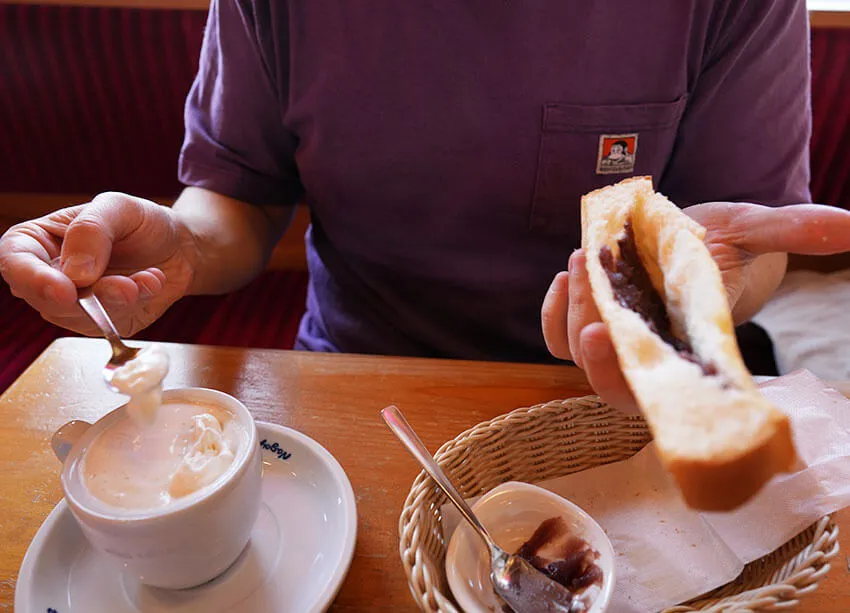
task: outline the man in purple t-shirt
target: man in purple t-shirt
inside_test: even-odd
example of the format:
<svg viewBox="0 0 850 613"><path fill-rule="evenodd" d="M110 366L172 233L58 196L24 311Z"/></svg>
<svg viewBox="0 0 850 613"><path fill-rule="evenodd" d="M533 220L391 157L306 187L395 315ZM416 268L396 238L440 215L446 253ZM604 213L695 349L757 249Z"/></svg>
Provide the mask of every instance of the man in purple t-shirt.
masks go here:
<svg viewBox="0 0 850 613"><path fill-rule="evenodd" d="M310 277L307 309L296 346L311 350L529 361L570 358L586 369L598 392L628 403L606 331L590 305L580 246L579 202L581 194L632 175L652 175L659 190L683 207L711 201L755 202L772 207L809 202L808 142L810 137L808 26L804 0L659 0L605 3L558 0L524 3L471 1L338 3L327 0L212 0L197 78L186 101L186 137L179 161L179 177L188 187L171 210L125 194L103 194L91 202L15 228L0 243L0 269L12 288L51 321L84 332L93 332L74 303L75 287L93 284L126 335L147 326L183 295L227 292L259 274L298 202L309 205L313 221L306 238ZM848 215L825 207L772 208L718 203L689 209L710 230L708 238L723 267L737 321L746 321L768 298L784 275L787 252L825 253L850 249ZM60 270L46 264L61 254Z"/></svg>

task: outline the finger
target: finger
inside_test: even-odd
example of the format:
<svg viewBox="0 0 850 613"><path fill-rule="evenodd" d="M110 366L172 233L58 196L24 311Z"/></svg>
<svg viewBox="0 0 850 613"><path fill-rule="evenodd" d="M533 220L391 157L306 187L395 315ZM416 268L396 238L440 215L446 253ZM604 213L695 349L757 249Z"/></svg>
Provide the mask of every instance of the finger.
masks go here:
<svg viewBox="0 0 850 613"><path fill-rule="evenodd" d="M88 317L84 315L69 317L54 316L42 312L40 317L49 323L64 329L86 336L95 337L102 336L102 332L94 325Z"/></svg>
<svg viewBox="0 0 850 613"><path fill-rule="evenodd" d="M44 230L33 224L29 223L16 226L9 230L0 241L0 274L10 287L13 294L26 300L34 306L37 301L52 301L57 303L57 307L71 305L75 299L76 289L68 279L50 265L51 259L58 254L58 246Z"/></svg>
<svg viewBox="0 0 850 613"><path fill-rule="evenodd" d="M159 269L151 268L127 277L117 275L102 277L92 287L117 329L120 335L128 337L141 328L138 312L142 309L147 300L156 296L164 287L165 275ZM78 306L74 312L67 314L60 314L53 312L42 312L42 317L52 324L89 336L98 336L102 334Z"/></svg>
<svg viewBox="0 0 850 613"><path fill-rule="evenodd" d="M79 288L93 284L107 270L114 243L137 229L143 223L144 215L140 207L134 205L133 201L122 194L107 193L96 197L69 225L62 244L61 259L61 269Z"/></svg>
<svg viewBox="0 0 850 613"><path fill-rule="evenodd" d="M115 275L100 278L91 288L100 301L111 320L115 325L118 332L122 337L128 337L138 329L136 325L138 312L142 309L146 298L142 296L137 282L129 277ZM86 316L60 317L42 314L46 320L56 325L90 336L97 336L102 334L99 330ZM156 275L144 271L138 275L146 274L156 279Z"/></svg>
<svg viewBox="0 0 850 613"><path fill-rule="evenodd" d="M58 316L71 315L77 311L76 299L77 289L67 277L33 254L22 252L3 257L3 275L13 295L24 300L32 307L41 312L45 312Z"/></svg>
<svg viewBox="0 0 850 613"><path fill-rule="evenodd" d="M134 280L125 276L113 275L100 278L92 287L93 292L100 300L107 311L111 311L117 314L113 317L118 318L117 311L130 310L135 307L140 298L140 288Z"/></svg>
<svg viewBox="0 0 850 613"><path fill-rule="evenodd" d="M121 337L130 337L135 331L133 323L137 318L139 311L143 310L143 305L146 300L142 295L138 284L129 277L117 275L111 275L100 278L92 287L93 292L97 295Z"/></svg>
<svg viewBox="0 0 850 613"><path fill-rule="evenodd" d="M138 287L140 299L146 300L155 296L164 288L166 280L165 274L159 268L150 268L130 275L129 277Z"/></svg>
<svg viewBox="0 0 850 613"><path fill-rule="evenodd" d="M565 272L559 272L554 278L544 299L541 311L541 319L544 338L548 349L553 356L557 358L567 360L571 359L567 329L567 316L569 301L569 274Z"/></svg>
<svg viewBox="0 0 850 613"><path fill-rule="evenodd" d="M58 306L66 306L73 303L76 299L76 288L65 275L34 254L23 252L11 254L3 258L3 277L6 281L15 295L21 298L54 302Z"/></svg>
<svg viewBox="0 0 850 613"><path fill-rule="evenodd" d="M805 255L828 255L850 251L850 212L836 207L811 204L792 205L781 207L771 207L741 203L708 203L686 209L691 216L708 228L709 232L717 233L738 247L756 254L781 252Z"/></svg>
<svg viewBox="0 0 850 613"><path fill-rule="evenodd" d="M586 258L584 250L580 249L572 254L569 264L570 269L569 282L569 301L567 321L569 348L572 358L578 366L584 368L580 339L580 335L584 327L592 323L601 321L599 314L592 295L586 267Z"/></svg>
<svg viewBox="0 0 850 613"><path fill-rule="evenodd" d="M623 375L607 328L603 323L592 323L583 329L580 336L581 349L584 363L584 370L593 389L607 404L627 413L637 413L638 409L635 400Z"/></svg>
<svg viewBox="0 0 850 613"><path fill-rule="evenodd" d="M51 235L60 237L64 237L68 226L78 214L83 211L88 204L79 204L54 211L36 220L39 226L43 228ZM57 253L50 257L55 257L59 255L57 250Z"/></svg>

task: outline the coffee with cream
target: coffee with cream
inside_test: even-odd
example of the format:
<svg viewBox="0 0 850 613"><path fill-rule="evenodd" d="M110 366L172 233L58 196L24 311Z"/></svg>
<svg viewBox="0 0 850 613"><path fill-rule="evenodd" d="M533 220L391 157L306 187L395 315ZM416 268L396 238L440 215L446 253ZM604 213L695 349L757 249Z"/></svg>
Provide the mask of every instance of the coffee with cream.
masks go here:
<svg viewBox="0 0 850 613"><path fill-rule="evenodd" d="M80 469L82 483L90 495L109 506L132 510L146 510L164 507L213 483L224 474L247 444L248 434L232 413L221 407L182 402L166 402L158 407L147 423L128 417L121 418L103 430L90 444L85 453Z"/></svg>

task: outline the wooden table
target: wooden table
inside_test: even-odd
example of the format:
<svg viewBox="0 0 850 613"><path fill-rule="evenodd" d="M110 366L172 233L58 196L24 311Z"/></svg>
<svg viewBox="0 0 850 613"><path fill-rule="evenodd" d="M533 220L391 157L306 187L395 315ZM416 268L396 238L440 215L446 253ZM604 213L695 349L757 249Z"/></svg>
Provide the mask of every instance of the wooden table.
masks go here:
<svg viewBox="0 0 850 613"><path fill-rule="evenodd" d="M220 389L241 399L258 419L288 425L317 440L339 460L352 482L358 505L358 540L353 564L332 611L416 612L398 556L397 522L402 503L418 471L416 465L385 427L377 413L391 402L400 406L432 452L444 441L477 423L524 405L591 393L581 371L567 367L388 358L167 345L173 365L165 386L200 386ZM62 497L58 477L60 466L47 445L54 430L70 419L95 420L120 404L120 399L106 390L99 373L110 352L103 340L63 339L55 342L1 398L0 403L0 574L0 613L13 611L15 579L27 547L47 514ZM850 512L837 514L843 531L842 554L823 585L796 610L806 613L843 613L850 608L850 581L843 551L850 549Z"/></svg>

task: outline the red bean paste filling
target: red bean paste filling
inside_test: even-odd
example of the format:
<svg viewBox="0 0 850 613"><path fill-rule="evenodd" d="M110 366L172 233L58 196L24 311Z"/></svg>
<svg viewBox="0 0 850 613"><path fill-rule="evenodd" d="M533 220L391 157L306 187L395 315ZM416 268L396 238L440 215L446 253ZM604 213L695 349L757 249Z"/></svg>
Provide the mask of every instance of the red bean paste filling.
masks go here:
<svg viewBox="0 0 850 613"><path fill-rule="evenodd" d="M662 297L653 285L649 275L639 256L634 232L631 222L627 221L624 227L624 236L617 241L621 257L616 260L607 244L600 249L599 260L611 283L614 296L620 305L639 314L649 326L650 330L675 349L680 357L701 367L705 375L713 376L718 374L716 366L701 359L686 340L680 339L673 334L670 319Z"/></svg>
<svg viewBox="0 0 850 613"><path fill-rule="evenodd" d="M602 583L603 573L601 569L595 562L599 556L598 552L594 551L588 542L577 536L567 534L569 528L562 517L553 517L542 522L529 539L520 547L516 553L551 579L575 594L591 585ZM538 555L543 548L557 541L560 546L552 552L546 551L556 560L549 562Z"/></svg>

